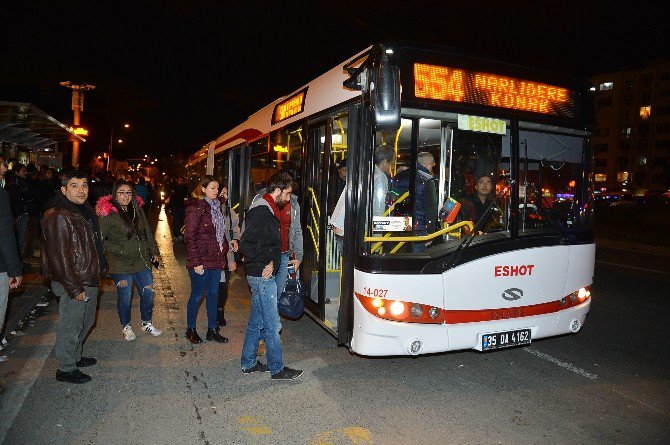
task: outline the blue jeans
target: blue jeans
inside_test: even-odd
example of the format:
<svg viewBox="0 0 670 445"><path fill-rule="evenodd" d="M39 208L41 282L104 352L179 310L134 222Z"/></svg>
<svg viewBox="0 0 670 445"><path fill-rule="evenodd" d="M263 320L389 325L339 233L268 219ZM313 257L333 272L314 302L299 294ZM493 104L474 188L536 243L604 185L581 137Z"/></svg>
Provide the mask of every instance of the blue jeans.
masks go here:
<svg viewBox="0 0 670 445"><path fill-rule="evenodd" d="M117 291L117 308L121 325L126 326L130 324L131 316L131 306L132 302L133 282L137 286L140 297L140 306L141 318L143 322L151 322L154 300L153 277L151 269L146 268L138 272L125 274L110 274L115 284ZM119 284L124 280L126 281L126 285Z"/></svg>
<svg viewBox="0 0 670 445"><path fill-rule="evenodd" d="M278 269L276 273L275 279L277 286L277 290L278 296L284 290L288 277L288 269L289 253L281 253L281 261Z"/></svg>
<svg viewBox="0 0 670 445"><path fill-rule="evenodd" d="M260 339L264 339L269 370L273 374L280 372L284 367L282 357L282 348L279 333L281 327L277 305L277 285L274 277L267 278L247 276L247 280L250 287L252 300L249 320L246 330L242 353L241 363L242 369L250 369L257 363L257 355Z"/></svg>
<svg viewBox="0 0 670 445"><path fill-rule="evenodd" d="M191 292L187 307L187 325L188 329L195 329L198 309L204 293L206 294L206 306L208 322L208 329L217 329L217 309L219 284L222 271L219 269L205 269L202 275L197 274L193 269L189 269L189 273L191 284Z"/></svg>

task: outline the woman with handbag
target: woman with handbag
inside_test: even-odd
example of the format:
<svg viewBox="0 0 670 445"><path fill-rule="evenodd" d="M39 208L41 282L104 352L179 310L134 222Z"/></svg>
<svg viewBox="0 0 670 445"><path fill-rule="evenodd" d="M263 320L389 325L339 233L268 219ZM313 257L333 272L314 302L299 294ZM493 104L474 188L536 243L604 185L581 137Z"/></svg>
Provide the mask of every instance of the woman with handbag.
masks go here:
<svg viewBox="0 0 670 445"><path fill-rule="evenodd" d="M137 286L140 296L140 307L143 331L154 336L161 336L162 332L152 324L152 317L154 298L152 263L157 267L160 263L159 251L142 207L143 201L137 194L131 183L125 180L118 180L113 186L111 195L101 196L96 205L96 210L99 220L101 234L110 274L116 286L117 292L117 307L123 334L126 341L133 341L136 337L130 322L130 316L132 300L133 284Z"/></svg>
<svg viewBox="0 0 670 445"><path fill-rule="evenodd" d="M202 341L196 330L196 322L198 307L205 292L208 323L206 339L226 344L229 340L217 331L217 313L218 293L222 270L226 267L227 261L228 243L226 237L225 218L220 208L225 199L219 196L219 184L213 176L207 175L198 184L192 194L193 198L188 201L186 208L184 239L187 247L187 259L186 266L188 270L191 283L191 292L187 307L187 326L186 337L192 343L201 343Z"/></svg>

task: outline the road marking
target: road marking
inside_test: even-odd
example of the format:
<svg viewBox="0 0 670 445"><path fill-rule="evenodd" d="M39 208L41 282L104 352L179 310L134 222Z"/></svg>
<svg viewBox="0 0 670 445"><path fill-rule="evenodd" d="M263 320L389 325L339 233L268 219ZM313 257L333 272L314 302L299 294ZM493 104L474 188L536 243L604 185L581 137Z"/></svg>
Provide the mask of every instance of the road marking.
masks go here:
<svg viewBox="0 0 670 445"><path fill-rule="evenodd" d="M341 439L348 440L353 445L374 445L370 431L361 427L348 427L332 431L328 431L318 434L315 438L310 441L310 445L334 445L338 443L342 443Z"/></svg>
<svg viewBox="0 0 670 445"><path fill-rule="evenodd" d="M596 263L599 263L608 265L612 265L620 267L628 268L633 269L650 272L662 274L666 274L666 272L662 271L644 268L643 268L615 263L598 260L596 260Z"/></svg>
<svg viewBox="0 0 670 445"><path fill-rule="evenodd" d="M268 435L272 435L272 430L259 419L251 416L245 416L237 419L238 425L248 425L241 428L241 429L248 432L253 436Z"/></svg>
<svg viewBox="0 0 670 445"><path fill-rule="evenodd" d="M548 354L539 351L532 348L525 347L523 350L538 357L574 372L585 377L593 380L597 379L597 375L588 372L567 362L564 362Z"/></svg>

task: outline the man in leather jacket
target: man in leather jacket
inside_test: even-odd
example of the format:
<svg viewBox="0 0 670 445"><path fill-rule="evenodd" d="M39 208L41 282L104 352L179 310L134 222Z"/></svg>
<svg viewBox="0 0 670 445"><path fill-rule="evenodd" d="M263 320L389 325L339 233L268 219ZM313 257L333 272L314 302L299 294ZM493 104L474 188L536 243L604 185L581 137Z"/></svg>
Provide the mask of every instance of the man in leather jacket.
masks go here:
<svg viewBox="0 0 670 445"><path fill-rule="evenodd" d="M74 170L63 175L61 192L47 203L48 210L44 214L42 225L44 240L41 258L42 274L51 279L52 290L59 298L59 325L57 331L55 350L59 366L56 375L58 381L80 384L90 381L91 377L81 372L78 368L96 365L97 359L82 356L83 342L94 323L100 277L106 266L97 218L93 209L87 202L88 192L88 182L86 176L81 171Z"/></svg>

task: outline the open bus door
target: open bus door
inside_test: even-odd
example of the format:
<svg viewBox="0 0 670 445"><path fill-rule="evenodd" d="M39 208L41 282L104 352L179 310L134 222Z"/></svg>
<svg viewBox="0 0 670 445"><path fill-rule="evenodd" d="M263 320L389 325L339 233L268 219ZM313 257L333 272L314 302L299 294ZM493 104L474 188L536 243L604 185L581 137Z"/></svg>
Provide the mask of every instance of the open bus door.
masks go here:
<svg viewBox="0 0 670 445"><path fill-rule="evenodd" d="M307 296L305 303L307 311L333 334L337 335L338 325L338 312L340 301L340 279L339 258L332 233L328 226L328 216L332 211L332 199L328 199L328 193L335 193L329 185L331 177L330 170L330 154L332 147L332 116L309 124L307 131L307 149L303 190L303 203L301 211L304 245L305 249L301 268Z"/></svg>

